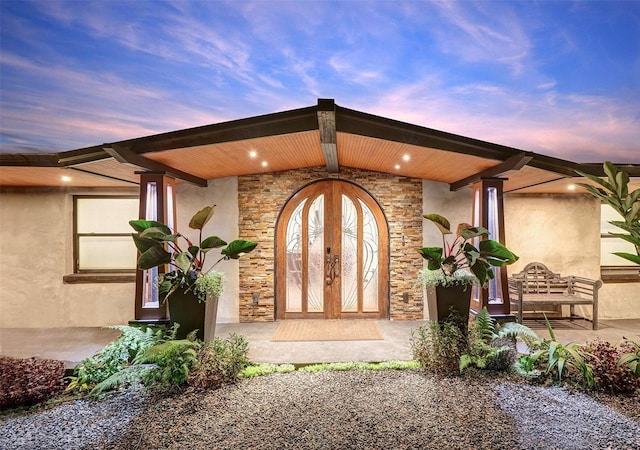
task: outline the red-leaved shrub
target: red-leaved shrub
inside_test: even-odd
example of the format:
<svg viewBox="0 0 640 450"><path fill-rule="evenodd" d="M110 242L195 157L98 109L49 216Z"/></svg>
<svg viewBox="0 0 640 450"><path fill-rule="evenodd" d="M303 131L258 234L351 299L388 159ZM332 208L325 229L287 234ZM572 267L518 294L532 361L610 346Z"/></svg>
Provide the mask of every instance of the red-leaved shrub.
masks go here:
<svg viewBox="0 0 640 450"><path fill-rule="evenodd" d="M613 345L608 342L597 339L594 341L587 343L585 349L589 354L585 361L593 367L593 374L597 387L605 392L617 394L635 394L640 388L640 378L638 378L624 365L618 367L617 363L621 356L633 350L633 347L630 342L623 340L618 345Z"/></svg>
<svg viewBox="0 0 640 450"><path fill-rule="evenodd" d="M26 359L19 359L7 357L0 357L0 409L5 409L22 406L28 406L45 401L62 392L64 388L64 365L62 361L32 358Z"/></svg>

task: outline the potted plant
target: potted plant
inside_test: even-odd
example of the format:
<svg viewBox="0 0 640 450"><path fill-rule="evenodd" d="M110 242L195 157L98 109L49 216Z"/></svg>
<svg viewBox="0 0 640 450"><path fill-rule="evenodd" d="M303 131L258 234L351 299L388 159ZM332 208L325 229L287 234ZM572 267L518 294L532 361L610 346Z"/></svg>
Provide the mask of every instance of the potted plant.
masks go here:
<svg viewBox="0 0 640 450"><path fill-rule="evenodd" d="M197 328L199 338L204 339L205 308L207 300L212 302L209 320L214 319L211 326L215 327L215 318L217 310L217 302L222 289L223 273L213 270L222 260L237 259L255 249L258 243L239 239L233 241L229 244L217 236L202 237L204 227L214 214L215 205L203 208L192 217L189 223L190 228L199 231L199 238L197 246L184 235L175 232L162 222L143 220L132 220L128 223L137 232L131 235L139 252L138 267L143 270L165 265L169 265L169 271L159 275L158 284L160 302L169 301L170 321L179 323L178 338L182 338ZM222 257L207 269L205 265L208 252L216 248L222 248L221 253Z"/></svg>
<svg viewBox="0 0 640 450"><path fill-rule="evenodd" d="M421 284L436 295L428 295L430 319L441 321L446 320L453 311L465 325L469 315L471 293L473 284L483 286L494 277L492 266L499 267L511 264L518 260L518 256L497 241L483 238L489 235L488 229L481 227L474 227L465 223L459 224L454 236L449 221L439 214L424 214L423 217L435 225L442 234L443 247L426 247L418 250L422 257L428 261L427 268L421 272ZM477 247L472 241L477 238L481 239ZM446 237L455 236L452 240Z"/></svg>

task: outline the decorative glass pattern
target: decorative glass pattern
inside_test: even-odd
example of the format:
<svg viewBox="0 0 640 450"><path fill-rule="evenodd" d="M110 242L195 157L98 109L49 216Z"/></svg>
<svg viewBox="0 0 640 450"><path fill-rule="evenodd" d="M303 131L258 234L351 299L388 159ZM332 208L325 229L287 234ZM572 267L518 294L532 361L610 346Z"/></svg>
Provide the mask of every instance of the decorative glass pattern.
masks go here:
<svg viewBox="0 0 640 450"><path fill-rule="evenodd" d="M296 208L292 214L287 225L286 238L286 300L287 298L286 309L287 312L302 312L302 253L303 249L302 240L302 211L308 199L304 199Z"/></svg>
<svg viewBox="0 0 640 450"><path fill-rule="evenodd" d="M307 312L322 312L324 309L325 255L324 230L325 218L324 209L324 194L317 196L311 204L308 213L308 273L307 302Z"/></svg>
<svg viewBox="0 0 640 450"><path fill-rule="evenodd" d="M378 311L379 299L378 300L379 252L378 244L379 242L379 230L374 216L372 212L362 200L358 199L363 213L363 229L362 244L363 248L362 255L363 260L362 263L363 270L362 274L363 294L362 308L363 312L373 312Z"/></svg>
<svg viewBox="0 0 640 450"><path fill-rule="evenodd" d="M353 202L349 197L342 195L342 246L341 265L342 293L341 310L344 312L358 312L358 214L355 206Z"/></svg>

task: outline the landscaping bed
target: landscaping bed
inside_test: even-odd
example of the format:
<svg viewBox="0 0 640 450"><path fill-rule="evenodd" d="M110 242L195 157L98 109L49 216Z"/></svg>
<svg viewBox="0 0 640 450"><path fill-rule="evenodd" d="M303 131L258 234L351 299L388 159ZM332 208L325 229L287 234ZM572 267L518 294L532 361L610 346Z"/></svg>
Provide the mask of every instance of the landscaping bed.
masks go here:
<svg viewBox="0 0 640 450"><path fill-rule="evenodd" d="M0 447L19 449L130 449L135 448L216 449L259 448L265 449L418 448L537 448L640 448L640 403L637 397L600 395L596 397L555 386L534 386L514 377L484 372L470 372L461 377L442 377L417 369L400 370L300 371L241 380L235 385L225 385L216 390L147 391L135 386L101 401L79 400L22 416L0 420Z"/></svg>

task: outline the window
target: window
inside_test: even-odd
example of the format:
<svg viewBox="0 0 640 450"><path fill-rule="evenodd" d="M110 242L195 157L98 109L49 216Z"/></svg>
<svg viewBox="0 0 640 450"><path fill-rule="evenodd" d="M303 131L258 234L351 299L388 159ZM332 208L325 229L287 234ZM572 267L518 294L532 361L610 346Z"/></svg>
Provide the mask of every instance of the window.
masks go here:
<svg viewBox="0 0 640 450"><path fill-rule="evenodd" d="M75 196L74 201L75 222L74 231L74 273L112 272L135 271L137 254L131 235L132 231L127 221L138 217L139 202L137 197L111 196Z"/></svg>
<svg viewBox="0 0 640 450"><path fill-rule="evenodd" d="M622 221L621 217L609 204L601 204L601 277L604 282L638 282L638 271L639 267L630 261L613 254L615 252L624 252L634 254L636 253L635 248L632 244L618 237L610 235L611 232L625 234L625 231L609 223L612 221Z"/></svg>

